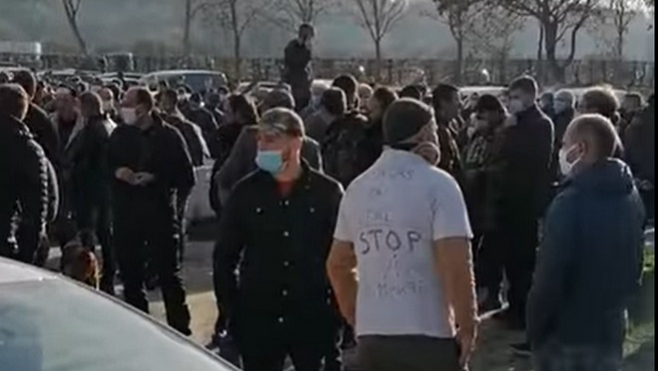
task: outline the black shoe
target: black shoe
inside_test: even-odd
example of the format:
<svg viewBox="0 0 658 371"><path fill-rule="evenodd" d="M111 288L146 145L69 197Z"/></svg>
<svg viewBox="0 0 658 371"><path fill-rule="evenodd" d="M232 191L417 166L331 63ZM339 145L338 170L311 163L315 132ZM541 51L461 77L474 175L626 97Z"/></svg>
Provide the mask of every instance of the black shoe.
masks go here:
<svg viewBox="0 0 658 371"><path fill-rule="evenodd" d="M510 345L510 348L515 356L523 358L530 358L532 355L532 351L530 346L527 342L525 343L514 344Z"/></svg>

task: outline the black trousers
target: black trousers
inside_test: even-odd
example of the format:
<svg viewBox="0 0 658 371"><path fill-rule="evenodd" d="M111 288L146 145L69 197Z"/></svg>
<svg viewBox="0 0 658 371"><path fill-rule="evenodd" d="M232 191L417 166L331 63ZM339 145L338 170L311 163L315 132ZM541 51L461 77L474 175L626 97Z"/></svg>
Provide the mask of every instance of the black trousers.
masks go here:
<svg viewBox="0 0 658 371"><path fill-rule="evenodd" d="M160 216L149 218L138 218L115 214L115 244L118 262L124 284L124 294L126 302L143 311L148 313L148 302L145 291L146 265L148 260L158 276L166 312L167 321L170 326L186 335L192 334L189 328L190 320L190 314L186 302L186 295L180 275L178 231L173 215L164 215L157 213L152 214Z"/></svg>
<svg viewBox="0 0 658 371"><path fill-rule="evenodd" d="M323 346L305 342L305 339L298 339L295 341L273 345L263 344L261 346L245 347L241 347L240 351L242 356L243 371L282 371L287 358L289 355L296 371L321 371L326 350Z"/></svg>
<svg viewBox="0 0 658 371"><path fill-rule="evenodd" d="M538 221L532 216L525 217L517 215L513 218L500 219L498 228L486 234L478 259L482 282L481 287L487 288L490 294L495 295L500 292L504 271L509 283L509 289L507 296L510 306L510 311L520 323L525 323L527 296L531 288L536 259L536 253L538 245Z"/></svg>
<svg viewBox="0 0 658 371"><path fill-rule="evenodd" d="M357 353L360 369L366 371L461 371L464 369L459 364L459 348L454 339L442 339L423 336L364 336L359 338Z"/></svg>
<svg viewBox="0 0 658 371"><path fill-rule="evenodd" d="M113 238L111 214L108 195L108 199L93 204L95 205L80 205L75 214L75 221L78 229L81 233L83 246L91 247L93 251L95 247L95 242L93 237L94 233L101 247L102 261L102 275L100 285L101 289L106 292L112 294L114 293L114 279L117 271L116 264L116 258L113 243Z"/></svg>

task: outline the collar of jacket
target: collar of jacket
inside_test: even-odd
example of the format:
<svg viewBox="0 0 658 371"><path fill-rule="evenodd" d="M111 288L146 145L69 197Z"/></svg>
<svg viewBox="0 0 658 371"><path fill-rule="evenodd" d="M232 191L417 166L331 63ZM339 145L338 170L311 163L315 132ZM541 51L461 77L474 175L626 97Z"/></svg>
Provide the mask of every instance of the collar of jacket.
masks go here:
<svg viewBox="0 0 658 371"><path fill-rule="evenodd" d="M523 111L517 114L517 117L520 121L526 119L536 117L542 115L542 114L537 104L535 104L524 111Z"/></svg>
<svg viewBox="0 0 658 371"><path fill-rule="evenodd" d="M151 118L153 120L153 124L141 132L145 134L149 133L156 129L163 127L164 121L162 117L157 113L152 111Z"/></svg>
<svg viewBox="0 0 658 371"><path fill-rule="evenodd" d="M12 133L20 135L27 135L32 136L32 134L27 126L21 121L17 118L10 115L6 115L2 114L4 115L0 115L0 122L2 122L2 127Z"/></svg>
<svg viewBox="0 0 658 371"><path fill-rule="evenodd" d="M310 188L312 169L306 160L301 159L301 172L300 176L296 179L290 195L294 195L302 188L309 190ZM260 181L267 184L270 190L277 191L277 182L274 176L266 171L258 169L257 172Z"/></svg>

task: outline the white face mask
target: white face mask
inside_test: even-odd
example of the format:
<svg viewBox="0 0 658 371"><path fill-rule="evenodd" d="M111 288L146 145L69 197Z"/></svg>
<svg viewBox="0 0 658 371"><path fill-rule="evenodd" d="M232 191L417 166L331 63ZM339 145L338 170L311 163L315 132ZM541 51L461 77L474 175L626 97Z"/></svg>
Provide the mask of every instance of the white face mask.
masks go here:
<svg viewBox="0 0 658 371"><path fill-rule="evenodd" d="M574 162L569 163L568 158L569 154L575 149L576 149L577 145L573 145L572 147L568 148L562 148L559 153L559 160L560 170L563 176L570 176L574 168L580 161L582 157L577 158Z"/></svg>
<svg viewBox="0 0 658 371"><path fill-rule="evenodd" d="M554 109L555 113L559 114L563 112L567 109L567 104L564 102L560 101L556 101L554 104Z"/></svg>
<svg viewBox="0 0 658 371"><path fill-rule="evenodd" d="M521 112L525 109L524 105L522 101L518 99L511 99L508 103L508 108L511 114L517 114Z"/></svg>
<svg viewBox="0 0 658 371"><path fill-rule="evenodd" d="M102 108L104 112L109 112L113 110L114 109L114 105L113 101L109 100L107 100L102 102Z"/></svg>
<svg viewBox="0 0 658 371"><path fill-rule="evenodd" d="M137 116L135 108L127 108L123 107L122 109L121 107L121 116L125 124L130 125L134 125L137 121Z"/></svg>

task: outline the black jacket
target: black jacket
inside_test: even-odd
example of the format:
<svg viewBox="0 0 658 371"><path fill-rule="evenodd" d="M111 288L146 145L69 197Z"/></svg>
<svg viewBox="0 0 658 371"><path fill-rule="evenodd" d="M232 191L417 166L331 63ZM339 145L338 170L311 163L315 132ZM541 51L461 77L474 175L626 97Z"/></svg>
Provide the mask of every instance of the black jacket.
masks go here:
<svg viewBox="0 0 658 371"><path fill-rule="evenodd" d="M58 133L56 128L46 112L35 104L31 103L24 121L25 125L29 128L34 138L43 149L46 156L56 168L59 166L60 156L60 146Z"/></svg>
<svg viewBox="0 0 658 371"><path fill-rule="evenodd" d="M0 256L15 258L27 263L34 263L36 251L41 237L45 230L49 205L49 176L54 177L49 171L48 161L43 150L33 138L27 126L13 117L5 116L0 118Z"/></svg>
<svg viewBox="0 0 658 371"><path fill-rule="evenodd" d="M71 141L66 151L67 163L71 165L69 186L76 218L86 220L77 220L83 226L89 226L94 212L101 205L109 205L109 187L111 176L108 169L108 160L109 138L117 126L106 114L87 119L82 128Z"/></svg>
<svg viewBox="0 0 658 371"><path fill-rule="evenodd" d="M303 173L295 183L291 195L283 198L278 192L276 180L263 170L253 173L236 185L222 214L220 234L215 253L216 289L219 303L232 322L237 337L277 339L283 335L298 336L303 341L312 341L319 336L327 338L325 332L337 317L325 268L325 264L332 242L339 204L343 193L340 185L333 180L310 168L309 164L303 164ZM239 265L239 281L235 272Z"/></svg>
<svg viewBox="0 0 658 371"><path fill-rule="evenodd" d="M494 186L495 197L496 221L505 220L511 218L538 218L544 211L549 199L550 184L553 178L550 168L552 158L554 141L554 129L552 121L540 111L536 105L517 115L517 124L506 128L503 133L503 141L495 159L493 165L499 169Z"/></svg>
<svg viewBox="0 0 658 371"><path fill-rule="evenodd" d="M285 49L284 54L284 66L283 81L290 85L294 88L301 85L310 87L310 82L312 79L312 71L311 67L312 53L305 45L299 43L299 41L295 39L290 42Z"/></svg>
<svg viewBox="0 0 658 371"><path fill-rule="evenodd" d="M647 107L642 113L636 116L635 120L627 129L625 135L625 146L627 153L627 159L630 166L635 177L655 184L655 118L654 107Z"/></svg>
<svg viewBox="0 0 658 371"><path fill-rule="evenodd" d="M528 338L535 347L539 347L549 340L556 340L562 345L590 346L599 345L621 347L624 340L624 311L637 287L641 277L644 225L644 215L642 202L636 189L629 168L619 160L609 159L601 162L570 179L550 207L545 221L544 238L540 247L533 287L528 298Z"/></svg>
<svg viewBox="0 0 658 371"><path fill-rule="evenodd" d="M176 198L177 193L187 194L195 184L195 176L190 157L184 139L178 130L166 123L157 115L153 113L154 125L144 131L134 126L124 125L117 127L110 139L109 161L110 173L112 177L112 201L115 220L119 219L140 220L140 216L172 218L175 212ZM119 180L114 176L117 170L122 167L126 167L136 172L145 172L153 174L155 178L154 182L146 186L133 186Z"/></svg>
<svg viewBox="0 0 658 371"><path fill-rule="evenodd" d="M182 114L176 114L172 115L165 116L165 121L180 131L186 143L191 158L192 164L195 167L203 166L205 159L210 157L207 145L202 132L199 126L183 117Z"/></svg>
<svg viewBox="0 0 658 371"><path fill-rule="evenodd" d="M456 179L461 183L462 177L462 164L460 150L456 140L457 134L453 128L458 126L454 120L451 122L442 122L437 119L438 128L437 135L438 133L439 145L441 155L438 167L452 175Z"/></svg>
<svg viewBox="0 0 658 371"><path fill-rule="evenodd" d="M328 128L322 146L322 156L324 164L325 173L337 180L346 188L352 181L366 170L373 163L370 163L371 158L367 148L363 146L367 134L368 122L364 116L355 111L351 111L333 121Z"/></svg>

